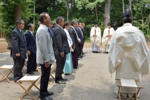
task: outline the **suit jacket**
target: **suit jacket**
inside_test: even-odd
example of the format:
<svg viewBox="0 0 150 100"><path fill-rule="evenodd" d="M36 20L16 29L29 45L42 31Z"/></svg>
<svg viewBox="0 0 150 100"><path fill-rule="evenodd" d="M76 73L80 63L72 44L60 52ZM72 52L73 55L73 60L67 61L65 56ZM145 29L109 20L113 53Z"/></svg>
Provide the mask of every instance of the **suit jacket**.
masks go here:
<svg viewBox="0 0 150 100"><path fill-rule="evenodd" d="M31 35L33 34L29 31L27 31L27 33L25 35L26 38L27 50L29 50L32 54L36 54L36 44L34 35Z"/></svg>
<svg viewBox="0 0 150 100"><path fill-rule="evenodd" d="M51 64L54 63L55 59L53 48L52 43L52 39L48 31L48 27L42 24L41 23L37 31L36 36L36 46L37 50L36 55L37 64L44 64L46 62L50 62Z"/></svg>
<svg viewBox="0 0 150 100"><path fill-rule="evenodd" d="M74 54L75 53L79 54L79 48L77 36L75 30L71 27L70 26L69 33L71 37L73 42L73 46L75 46Z"/></svg>
<svg viewBox="0 0 150 100"><path fill-rule="evenodd" d="M83 32L84 40L85 42L85 35L84 28L81 28L82 32Z"/></svg>
<svg viewBox="0 0 150 100"><path fill-rule="evenodd" d="M63 28L60 27L62 26L56 26L54 31L54 35L55 39L54 38L55 42L54 41L55 45L55 50L54 48L55 52L56 57L57 56L61 53L64 52L66 54L70 52L69 45L67 40L67 36Z"/></svg>
<svg viewBox="0 0 150 100"><path fill-rule="evenodd" d="M84 42L84 35L82 34L83 32L81 34L82 29L81 31L80 28L76 28L76 32L77 32L79 39L80 37L81 43L79 44L83 44Z"/></svg>
<svg viewBox="0 0 150 100"><path fill-rule="evenodd" d="M26 57L26 41L25 36L23 32L24 31L20 32L21 31L17 28L16 28L12 31L11 36L11 44L12 42L11 56L12 58L25 59ZM16 57L16 53L20 53L20 57Z"/></svg>

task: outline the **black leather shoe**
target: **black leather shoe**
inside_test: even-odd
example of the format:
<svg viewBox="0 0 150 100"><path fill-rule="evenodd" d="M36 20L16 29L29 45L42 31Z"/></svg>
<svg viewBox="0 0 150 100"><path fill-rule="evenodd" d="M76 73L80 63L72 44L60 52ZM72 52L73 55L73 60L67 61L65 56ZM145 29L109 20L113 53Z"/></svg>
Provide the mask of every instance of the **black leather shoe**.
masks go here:
<svg viewBox="0 0 150 100"><path fill-rule="evenodd" d="M52 92L48 92L49 96L50 96L55 94Z"/></svg>
<svg viewBox="0 0 150 100"><path fill-rule="evenodd" d="M77 57L80 58L82 58L82 56Z"/></svg>
<svg viewBox="0 0 150 100"><path fill-rule="evenodd" d="M62 77L61 81L67 81L67 79L63 78Z"/></svg>
<svg viewBox="0 0 150 100"><path fill-rule="evenodd" d="M37 72L36 68L35 70L32 71Z"/></svg>
<svg viewBox="0 0 150 100"><path fill-rule="evenodd" d="M60 84L66 84L66 82L59 80L60 81L56 81L55 83Z"/></svg>
<svg viewBox="0 0 150 100"><path fill-rule="evenodd" d="M29 72L26 74L35 74L33 72Z"/></svg>
<svg viewBox="0 0 150 100"><path fill-rule="evenodd" d="M54 100L49 96L45 96L47 97L40 96L40 99L43 100Z"/></svg>

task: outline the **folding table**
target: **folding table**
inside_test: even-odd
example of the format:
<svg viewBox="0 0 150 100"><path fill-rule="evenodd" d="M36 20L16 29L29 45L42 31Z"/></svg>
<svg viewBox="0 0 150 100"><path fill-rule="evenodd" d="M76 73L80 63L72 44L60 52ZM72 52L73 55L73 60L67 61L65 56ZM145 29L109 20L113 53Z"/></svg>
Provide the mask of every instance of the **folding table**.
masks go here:
<svg viewBox="0 0 150 100"><path fill-rule="evenodd" d="M13 65L4 65L0 67L0 72L2 76L2 79L1 77L0 82L6 79L8 83L9 82L10 83L11 82L8 78L8 76L12 73L13 67Z"/></svg>
<svg viewBox="0 0 150 100"><path fill-rule="evenodd" d="M35 86L39 91L40 89L35 85L37 84L35 84L40 77L41 76L25 76L23 77L17 81L17 84L21 86L23 90L24 88L25 91L19 99L19 100L23 100L22 99L27 93L32 99L33 100L38 100L29 92L32 87ZM24 81L25 82L31 83L30 84L27 89L23 86Z"/></svg>

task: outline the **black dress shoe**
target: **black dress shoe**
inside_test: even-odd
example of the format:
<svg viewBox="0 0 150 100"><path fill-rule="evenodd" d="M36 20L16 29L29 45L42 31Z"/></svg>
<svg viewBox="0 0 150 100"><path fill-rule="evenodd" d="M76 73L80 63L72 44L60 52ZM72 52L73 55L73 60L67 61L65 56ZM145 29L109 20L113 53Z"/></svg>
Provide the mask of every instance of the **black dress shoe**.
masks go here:
<svg viewBox="0 0 150 100"><path fill-rule="evenodd" d="M46 97L40 96L40 99L43 100L53 100L51 97L47 96Z"/></svg>
<svg viewBox="0 0 150 100"><path fill-rule="evenodd" d="M59 80L60 81L56 81L55 83L60 84L66 84L66 82Z"/></svg>
<svg viewBox="0 0 150 100"><path fill-rule="evenodd" d="M33 70L31 71L37 72L37 70Z"/></svg>
<svg viewBox="0 0 150 100"><path fill-rule="evenodd" d="M82 56L77 57L80 58L82 58Z"/></svg>
<svg viewBox="0 0 150 100"><path fill-rule="evenodd" d="M50 96L55 94L52 92L48 92L49 96Z"/></svg>
<svg viewBox="0 0 150 100"><path fill-rule="evenodd" d="M27 72L27 74L35 74L32 72Z"/></svg>
<svg viewBox="0 0 150 100"><path fill-rule="evenodd" d="M102 53L108 54L109 53L105 51L105 52Z"/></svg>
<svg viewBox="0 0 150 100"><path fill-rule="evenodd" d="M83 51L81 54L84 55Z"/></svg>
<svg viewBox="0 0 150 100"><path fill-rule="evenodd" d="M96 53L96 51L91 51L94 53Z"/></svg>
<svg viewBox="0 0 150 100"><path fill-rule="evenodd" d="M67 81L67 79L63 78L62 77L61 81Z"/></svg>

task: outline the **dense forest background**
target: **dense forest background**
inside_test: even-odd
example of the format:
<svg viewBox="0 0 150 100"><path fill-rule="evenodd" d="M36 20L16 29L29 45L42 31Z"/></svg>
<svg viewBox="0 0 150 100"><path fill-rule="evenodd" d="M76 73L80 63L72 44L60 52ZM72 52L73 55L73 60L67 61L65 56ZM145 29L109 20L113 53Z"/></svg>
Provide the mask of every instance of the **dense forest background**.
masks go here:
<svg viewBox="0 0 150 100"><path fill-rule="evenodd" d="M125 9L129 8L132 12L133 25L137 26L140 30L141 29L146 37L150 38L150 0L0 0L0 31L4 33L6 40L9 40L11 32L15 26L15 21L17 18L21 18L25 20L25 26L29 23L34 23L37 29L38 25L38 19L39 15L41 12L45 12L49 13L52 21L54 23L57 16L64 16L65 20L70 21L73 19L77 19L80 22L84 22L86 25L85 29L86 37L87 42L89 39L90 29L93 25L94 21L98 21L99 27L101 28L102 32L102 33L108 22L111 22L114 29L116 29L122 25L123 13ZM26 26L24 30L27 30Z"/></svg>

